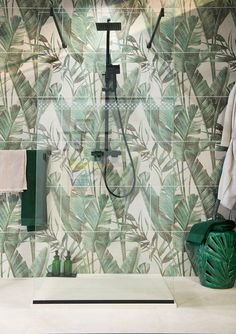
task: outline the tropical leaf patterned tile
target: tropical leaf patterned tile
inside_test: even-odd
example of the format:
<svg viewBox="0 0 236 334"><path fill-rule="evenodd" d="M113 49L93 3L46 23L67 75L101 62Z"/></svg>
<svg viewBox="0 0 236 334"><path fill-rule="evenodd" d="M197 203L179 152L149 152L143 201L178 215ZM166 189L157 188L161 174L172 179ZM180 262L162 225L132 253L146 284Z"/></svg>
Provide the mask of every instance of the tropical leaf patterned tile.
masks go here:
<svg viewBox="0 0 236 334"><path fill-rule="evenodd" d="M64 258L67 250L71 251L74 273L158 273L171 276L193 274L184 246L185 235L193 224L212 217L223 160L217 157L222 131L222 115L227 102L228 95L236 78L235 26L236 22L235 1L188 0L96 1L85 0L69 1L54 0L53 5L59 28L67 45L67 50L62 49L62 42L50 13L48 0L13 0L9 1L0 0L0 149L36 149L45 148L51 151L47 179L48 227L45 231L27 232L20 224L21 196L1 194L0 199L0 277L30 277L45 276L50 267L56 248ZM104 98L105 44L105 34L96 30L96 22L104 22L108 18L122 23L122 31L111 33L111 57L113 64L120 64L120 73L117 77L118 106L114 99L110 102L110 146L112 150L121 150L121 156L109 160L108 181L114 191L122 192L132 184L132 169L127 155L117 112L119 107L127 139L134 162L137 179L134 191L127 199L115 198L106 190L102 174L103 166L102 161L95 161L90 152L104 147ZM150 50L146 49L162 5L166 10Z"/></svg>

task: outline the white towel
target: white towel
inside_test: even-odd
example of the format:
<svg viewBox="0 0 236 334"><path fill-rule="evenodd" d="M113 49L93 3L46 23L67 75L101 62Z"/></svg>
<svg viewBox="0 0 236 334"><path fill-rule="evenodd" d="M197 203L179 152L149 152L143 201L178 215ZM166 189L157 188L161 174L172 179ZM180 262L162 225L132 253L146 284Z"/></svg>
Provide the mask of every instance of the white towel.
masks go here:
<svg viewBox="0 0 236 334"><path fill-rule="evenodd" d="M26 150L0 150L0 193L4 193L8 192L15 193L21 192L27 188L26 173Z"/></svg>
<svg viewBox="0 0 236 334"><path fill-rule="evenodd" d="M225 158L221 176L219 184L218 193L218 198L223 206L231 210L235 207L236 201L236 83L232 89L229 95L228 101L225 112L224 121L224 125L221 143L222 146L228 147Z"/></svg>

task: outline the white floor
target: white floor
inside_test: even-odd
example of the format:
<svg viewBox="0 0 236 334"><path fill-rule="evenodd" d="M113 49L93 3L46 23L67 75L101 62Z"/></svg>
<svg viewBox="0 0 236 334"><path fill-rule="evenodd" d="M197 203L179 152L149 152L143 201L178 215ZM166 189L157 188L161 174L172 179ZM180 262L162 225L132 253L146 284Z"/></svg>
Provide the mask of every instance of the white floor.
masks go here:
<svg viewBox="0 0 236 334"><path fill-rule="evenodd" d="M195 333L209 333L236 334L236 288L224 290L216 290L203 287L199 284L197 279L185 278L173 278L175 279L166 280L178 306L160 305L149 305L148 308L141 305L67 305L33 305L32 301L35 296L35 288L40 286L37 280L31 279L0 280L0 334L40 334L93 333ZM63 277L60 282L63 286Z"/></svg>

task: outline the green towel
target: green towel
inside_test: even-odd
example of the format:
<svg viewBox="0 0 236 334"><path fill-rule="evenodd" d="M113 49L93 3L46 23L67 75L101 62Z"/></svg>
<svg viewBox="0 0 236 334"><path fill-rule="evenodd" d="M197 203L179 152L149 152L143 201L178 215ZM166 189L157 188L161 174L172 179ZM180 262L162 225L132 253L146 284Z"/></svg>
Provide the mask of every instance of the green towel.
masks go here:
<svg viewBox="0 0 236 334"><path fill-rule="evenodd" d="M204 243L207 238L208 234L212 231L223 232L227 231L232 230L235 228L235 222L231 220L209 220L193 225L187 237L186 241L192 243L201 245L200 244Z"/></svg>
<svg viewBox="0 0 236 334"><path fill-rule="evenodd" d="M32 231L46 229L47 227L47 208L46 201L47 191L46 187L47 167L47 154L48 154L46 150L27 150L27 163L26 170L27 186L27 190L22 193L21 200L21 221L22 225L27 226L27 231Z"/></svg>

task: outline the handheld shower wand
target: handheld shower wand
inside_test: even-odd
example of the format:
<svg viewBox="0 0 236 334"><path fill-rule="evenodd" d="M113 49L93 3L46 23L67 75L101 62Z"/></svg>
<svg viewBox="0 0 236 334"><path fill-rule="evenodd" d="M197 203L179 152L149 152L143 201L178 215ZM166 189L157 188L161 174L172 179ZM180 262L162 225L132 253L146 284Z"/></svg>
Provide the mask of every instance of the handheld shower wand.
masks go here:
<svg viewBox="0 0 236 334"><path fill-rule="evenodd" d="M120 65L114 65L111 63L110 48L110 31L117 31L121 30L121 23L117 22L110 22L109 18L106 23L96 23L97 31L107 31L106 48L106 61L105 84L105 88L102 89L105 93L105 104L104 108L105 120L105 134L104 151L97 150L90 153L96 158L104 158L104 172L103 174L105 185L110 194L118 198L122 198L126 197L130 195L134 189L135 185L135 180L136 176L135 171L133 160L130 152L125 133L120 112L116 92L117 83L116 79L116 75L120 73ZM130 161L133 174L133 182L131 187L128 192L122 195L114 193L110 188L107 181L107 168L109 160L109 156L114 157L118 157L122 153L117 150L109 150L109 106L110 94L111 90L114 94L117 107L117 111L121 129L123 138L126 146Z"/></svg>

